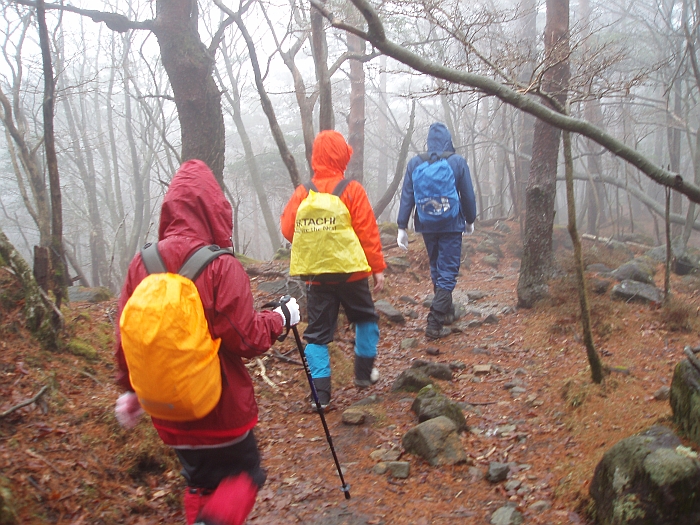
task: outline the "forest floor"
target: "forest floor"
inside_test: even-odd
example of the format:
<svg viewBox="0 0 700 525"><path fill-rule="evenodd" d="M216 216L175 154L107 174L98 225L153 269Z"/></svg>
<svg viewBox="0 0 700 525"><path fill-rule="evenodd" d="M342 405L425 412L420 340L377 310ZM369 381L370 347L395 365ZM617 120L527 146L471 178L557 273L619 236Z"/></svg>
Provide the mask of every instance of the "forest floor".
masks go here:
<svg viewBox="0 0 700 525"><path fill-rule="evenodd" d="M465 301L470 292L479 291L485 295L466 306L497 314L497 324L482 324L433 343L422 336L428 309L420 304L432 290L422 240L413 237L408 257L412 264L405 272L387 273L386 290L379 295L410 316L403 325L380 320L381 339L377 363L382 375L376 386L362 392L352 386L353 333L342 318L332 352L334 389L332 407L325 415L352 499L345 500L319 416L309 409L307 381L301 366L268 355L249 364L259 400L260 420L256 432L268 478L247 523L265 525L294 523L344 525L488 523L494 511L508 503L517 506L528 524L589 523L589 484L602 454L618 441L658 423L672 426L669 402L653 396L662 386L670 387L674 366L682 359L684 345L696 346L699 301L697 281L671 276L676 307L671 309L611 300L610 294L590 295L595 344L610 372L602 384L593 384L581 335L578 299L572 275L565 274L551 282L551 298L528 310L516 308L520 240L515 223L508 223L514 232L503 236L503 256L497 269L484 265L480 252L472 250L459 278L455 299ZM49 387L37 402L0 417L0 484L10 490L20 524L184 524L181 501L184 486L174 454L161 444L146 417L130 432L119 427L112 412L119 392L113 381L112 343L117 301L69 304L64 310L71 343L63 352L42 351L23 328L20 291L13 275L0 267L0 415ZM394 379L417 359L465 365L452 382L438 381L443 393L463 404L469 430L460 436L469 458L466 464L437 468L401 450L401 436L418 423L410 407L414 395L390 390ZM410 465L410 477L401 480L374 473L372 452L381 448L399 450ZM517 490L506 491L504 482L493 484L483 477L491 461L513 462L510 479L522 482ZM367 408L370 418L360 426L346 426L341 420L344 409L372 394L379 400ZM280 263L262 263L251 280L258 306L271 298L256 287L261 281L279 279ZM615 255L601 244L585 243L586 263L601 262L613 267ZM281 353L298 360L292 337L275 347ZM562 268L572 268L570 251L560 248L556 253ZM491 230L485 228L469 238L473 249ZM474 375L474 365L492 365L488 374ZM658 265L656 283L663 289L663 268ZM515 382L525 391L517 395L507 388ZM386 251L387 257L404 255L396 248Z"/></svg>

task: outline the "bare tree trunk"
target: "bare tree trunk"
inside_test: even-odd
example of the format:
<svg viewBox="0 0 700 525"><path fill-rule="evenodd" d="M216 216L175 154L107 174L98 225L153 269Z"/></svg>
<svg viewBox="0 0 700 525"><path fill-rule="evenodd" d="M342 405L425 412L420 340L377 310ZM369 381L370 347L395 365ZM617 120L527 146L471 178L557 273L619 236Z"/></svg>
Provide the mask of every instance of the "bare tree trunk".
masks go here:
<svg viewBox="0 0 700 525"><path fill-rule="evenodd" d="M514 171L516 183L514 209L515 215L521 219L521 232L524 232L524 222L525 216L524 212L526 208L525 199L528 177L532 157L534 124L535 120L533 116L521 111L518 115L518 138L517 149L514 155ZM519 75L519 81L525 85L530 85L536 60L537 32L536 22L537 14L537 0L524 0L521 4L523 14L521 32L522 41L528 51L529 59L523 64L523 68Z"/></svg>
<svg viewBox="0 0 700 525"><path fill-rule="evenodd" d="M310 16L311 20L312 39L311 44L312 52L319 89L319 131L331 129L335 128L332 100L332 92L330 80L330 76L327 63L328 55L326 36L323 15L316 9L312 8ZM326 0L320 0L325 6Z"/></svg>
<svg viewBox="0 0 700 525"><path fill-rule="evenodd" d="M676 123L670 121L667 128L667 133L670 165L669 168L672 173L680 173L681 163L681 131ZM674 79L672 90L674 101L673 117L669 117L669 120L681 119L681 113L682 101L681 96L682 88L680 79ZM682 213L682 195L674 191L672 194L672 201L671 205L673 213L678 214ZM682 234L682 228L675 224L672 228L672 236L675 238Z"/></svg>
<svg viewBox="0 0 700 525"><path fill-rule="evenodd" d="M350 63L350 108L348 122L348 143L353 149L353 153L348 164L346 172L347 177L363 183L365 127L365 75L363 62L351 58ZM354 35L348 34L347 39L348 52L352 54L363 54L365 49L364 40Z"/></svg>
<svg viewBox="0 0 700 525"><path fill-rule="evenodd" d="M386 149L388 129L388 118L387 113L389 109L386 103L387 79L386 68L387 60L383 54L380 59L379 93L378 100L379 106L377 118L377 132L379 139L386 146L378 148L378 155L377 168L378 172L377 189L377 195L383 195L387 189L388 182L389 158ZM389 220L386 206L381 214L375 216L381 221Z"/></svg>
<svg viewBox="0 0 700 525"><path fill-rule="evenodd" d="M223 185L224 156L225 152L225 132L221 102L221 93L212 76L213 54L201 41L198 31L198 12L196 0L157 0L156 5L157 15L152 28L160 47L162 63L168 75L172 87L181 127L182 147L182 161L197 159L204 161L211 169L220 185Z"/></svg>
<svg viewBox="0 0 700 525"><path fill-rule="evenodd" d="M583 341L586 349L593 382L597 384L602 383L604 376L602 363L594 343L591 327L590 310L587 293L581 244L577 229L574 191L573 162L570 133L564 130L563 135L563 143L565 162L566 188L568 219L568 230L573 243L577 282L581 314Z"/></svg>
<svg viewBox="0 0 700 525"><path fill-rule="evenodd" d="M526 194L526 216L523 255L517 289L519 307L532 307L536 301L546 296L548 292L548 281L551 277L553 268L552 234L553 230L557 164L560 138L560 130L538 119L535 124L532 161ZM568 37L569 15L569 0L547 0L547 19L545 31L545 63L551 65L544 75L543 90L555 100L561 110L565 102L569 75L568 59L569 49Z"/></svg>
<svg viewBox="0 0 700 525"><path fill-rule="evenodd" d="M68 299L67 291L68 277L65 259L62 233L63 229L62 202L58 165L55 147L54 130L54 98L55 84L51 59L48 30L46 25L44 4L43 0L37 0L37 16L43 65L44 85L43 117L44 131L44 147L46 155L51 201L52 230L51 235L51 263L52 289L57 307L60 308L63 301ZM57 331L59 326L55 326Z"/></svg>

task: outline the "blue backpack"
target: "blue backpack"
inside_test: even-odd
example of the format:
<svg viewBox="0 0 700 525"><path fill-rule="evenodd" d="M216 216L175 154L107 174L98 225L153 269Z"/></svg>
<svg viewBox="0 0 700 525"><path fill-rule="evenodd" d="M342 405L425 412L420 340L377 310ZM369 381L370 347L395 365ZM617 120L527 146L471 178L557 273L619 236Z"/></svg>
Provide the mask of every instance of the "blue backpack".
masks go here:
<svg viewBox="0 0 700 525"><path fill-rule="evenodd" d="M447 159L453 152L444 152L439 156L426 153L419 155L425 161L413 170L413 185L416 210L421 224L434 224L450 220L458 216L460 209L459 197L457 193L454 173Z"/></svg>

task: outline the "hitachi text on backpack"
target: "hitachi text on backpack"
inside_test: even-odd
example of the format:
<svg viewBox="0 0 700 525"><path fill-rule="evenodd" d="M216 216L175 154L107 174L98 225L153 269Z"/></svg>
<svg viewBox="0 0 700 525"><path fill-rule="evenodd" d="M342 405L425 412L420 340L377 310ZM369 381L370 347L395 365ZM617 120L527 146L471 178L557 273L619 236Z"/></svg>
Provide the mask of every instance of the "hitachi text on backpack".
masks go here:
<svg viewBox="0 0 700 525"><path fill-rule="evenodd" d="M367 272L371 270L363 249L353 228L349 210L340 197L345 188L351 181L343 178L336 186L332 193L319 193L311 181L306 184L308 194L297 209L290 261L290 275L296 275L309 280L318 280L330 275L335 277L358 272Z"/></svg>

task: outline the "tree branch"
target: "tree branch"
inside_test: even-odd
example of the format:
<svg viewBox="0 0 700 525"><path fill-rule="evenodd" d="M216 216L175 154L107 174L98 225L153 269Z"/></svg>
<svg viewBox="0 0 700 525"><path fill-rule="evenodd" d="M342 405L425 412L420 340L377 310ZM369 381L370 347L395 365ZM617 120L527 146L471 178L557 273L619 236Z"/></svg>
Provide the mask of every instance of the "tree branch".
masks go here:
<svg viewBox="0 0 700 525"><path fill-rule="evenodd" d="M154 26L154 20L141 21L143 22L129 20L126 16L116 13L103 12L95 10L83 9L68 5L53 4L45 3L45 10L54 10L65 11L74 13L91 18L96 23L104 22L108 28L114 31L122 33L131 30L138 30L143 29L148 30L152 30ZM37 6L36 2L31 0L9 0L13 3L34 8Z"/></svg>
<svg viewBox="0 0 700 525"><path fill-rule="evenodd" d="M312 6L320 12L328 19L333 27L347 31L364 39L388 56L422 73L456 84L474 88L484 93L495 97L510 105L534 116L555 127L586 136L612 153L633 165L657 183L672 188L688 197L693 202L700 203L700 187L686 181L679 175L656 165L633 148L586 121L563 115L502 84L484 76L450 68L431 61L387 39L379 15L367 0L351 0L368 24L367 32L340 20L317 0L310 0Z"/></svg>

